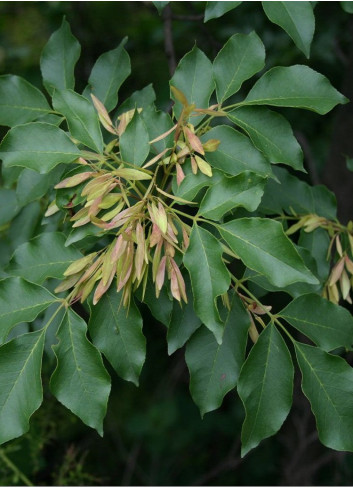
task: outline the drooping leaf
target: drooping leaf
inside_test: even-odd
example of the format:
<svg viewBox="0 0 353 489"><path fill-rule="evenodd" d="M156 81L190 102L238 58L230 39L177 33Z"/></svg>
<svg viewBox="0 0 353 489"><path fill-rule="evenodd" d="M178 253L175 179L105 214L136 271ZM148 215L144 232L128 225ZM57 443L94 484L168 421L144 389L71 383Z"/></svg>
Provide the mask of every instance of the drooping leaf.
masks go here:
<svg viewBox="0 0 353 489"><path fill-rule="evenodd" d="M10 221L19 213L20 207L17 199L16 192L12 189L0 188L0 226Z"/></svg>
<svg viewBox="0 0 353 489"><path fill-rule="evenodd" d="M184 345L196 330L201 326L201 319L196 315L193 304L193 295L189 276L186 273L184 278L185 282L186 293L188 300L187 304L181 304L176 301L173 301L173 308L167 333L168 351L169 355L173 354L176 350L184 346Z"/></svg>
<svg viewBox="0 0 353 489"><path fill-rule="evenodd" d="M252 212L255 211L260 203L266 181L265 179L251 172L244 172L235 177L229 177L225 176L219 181L210 187L207 191L200 205L199 213L208 219L218 220L227 212L237 207L243 207Z"/></svg>
<svg viewBox="0 0 353 489"><path fill-rule="evenodd" d="M0 343L4 342L12 328L16 325L22 322L31 322L45 309L51 304L57 300L50 292L41 286L30 283L23 279L18 277L11 277L0 281Z"/></svg>
<svg viewBox="0 0 353 489"><path fill-rule="evenodd" d="M264 11L270 21L282 27L293 40L297 47L309 58L310 54L310 48L315 29L315 19L311 2L307 1L296 2L280 1L264 1L262 4Z"/></svg>
<svg viewBox="0 0 353 489"><path fill-rule="evenodd" d="M88 326L92 339L93 343L104 355L109 361L119 376L128 381L132 382L138 386L140 373L145 360L146 352L146 341L142 331L142 318L138 309L132 299L128 312L121 304L121 293L117 293L114 287L111 287L109 291L103 295L98 304L92 307L90 320Z"/></svg>
<svg viewBox="0 0 353 489"><path fill-rule="evenodd" d="M286 320L286 321L317 344L321 348L326 351L330 351L342 346L346 347L350 349L353 343L353 318L347 309L333 303L315 294L307 294L295 299L278 314Z"/></svg>
<svg viewBox="0 0 353 489"><path fill-rule="evenodd" d="M302 388L304 393L309 400L316 419L316 423L320 441L326 446L335 450L348 451L353 451L353 440L352 436L353 424L353 415L351 407L353 400L353 370L342 358L325 352L315 347L296 342L295 347L299 366L302 373Z"/></svg>
<svg viewBox="0 0 353 489"><path fill-rule="evenodd" d="M241 218L226 223L219 226L220 233L227 243L230 248L239 256L246 266L264 275L273 284L280 287L288 285L297 282L303 282L316 285L318 281L314 276L307 268L291 242L284 233L281 224L271 219L253 218Z"/></svg>
<svg viewBox="0 0 353 489"><path fill-rule="evenodd" d="M124 47L128 38L124 38L121 42L118 47L103 54L99 57L92 69L88 82L89 84L83 95L89 97L89 93L93 93L103 104L107 110L109 112L116 107L118 100L118 91L121 85L131 72L130 58Z"/></svg>
<svg viewBox="0 0 353 489"><path fill-rule="evenodd" d="M62 171L62 167L59 166L47 174L41 174L34 170L28 169L23 169L18 179L16 191L17 200L20 206L24 206L31 202L40 198L46 194L48 190L54 186L59 181Z"/></svg>
<svg viewBox="0 0 353 489"><path fill-rule="evenodd" d="M213 64L213 74L216 84L217 102L222 103L239 90L244 81L250 78L264 67L265 61L265 49L262 42L254 31L249 34L235 34L230 38L219 52L216 57Z"/></svg>
<svg viewBox="0 0 353 489"><path fill-rule="evenodd" d="M212 63L202 51L195 45L192 50L181 59L171 80L170 85L175 87L184 94L189 104L195 104L197 108L208 108L210 97L215 87L212 75ZM175 103L173 109L176 117L179 117L183 108L181 103L176 99L173 93L170 94ZM202 120L204 116L191 117L190 122L195 125Z"/></svg>
<svg viewBox="0 0 353 489"><path fill-rule="evenodd" d="M271 163L284 163L297 170L303 170L303 154L300 145L294 136L290 125L286 119L281 115L264 107L241 107L227 114L228 118L246 132L252 141L256 148L260 150Z"/></svg>
<svg viewBox="0 0 353 489"><path fill-rule="evenodd" d="M204 20L205 23L212 19L221 17L227 12L239 6L243 2L239 1L208 1L206 4Z"/></svg>
<svg viewBox="0 0 353 489"><path fill-rule="evenodd" d="M196 313L202 321L214 334L218 343L221 343L224 325L219 315L216 301L218 296L226 292L230 284L230 275L222 260L222 247L216 238L209 232L199 226L194 225L191 232L189 245L184 256L184 263L190 274L194 299L194 308Z"/></svg>
<svg viewBox="0 0 353 489"><path fill-rule="evenodd" d="M50 384L51 391L59 401L76 415L87 425L97 430L99 434L103 437L103 420L106 412L110 389L110 377L104 367L100 353L86 338L87 326L84 320L69 308L57 333L59 343L52 347L57 358L57 366L51 377Z"/></svg>
<svg viewBox="0 0 353 489"><path fill-rule="evenodd" d="M29 420L33 413L41 406L43 395L41 376L41 370L42 358L45 334L44 329L34 332L22 335L5 344L0 347L0 444L18 437L27 432L29 428Z"/></svg>
<svg viewBox="0 0 353 489"><path fill-rule="evenodd" d="M241 370L238 382L238 393L244 405L246 415L242 429L241 439L242 443L242 456L246 455L249 451L257 446L263 439L271 436L279 430L287 416L291 407L292 399L294 369L289 351L282 337L273 324L269 324L261 334L251 351Z"/></svg>
<svg viewBox="0 0 353 489"><path fill-rule="evenodd" d="M268 180L261 203L260 208L266 214L272 213L281 214L283 210L287 214L292 215L293 211L297 214L315 214L332 219L336 219L336 200L335 195L322 185L312 186L295 176L290 174L285 168L274 167L273 170L278 182L273 179Z"/></svg>
<svg viewBox="0 0 353 489"><path fill-rule="evenodd" d="M135 111L134 115L120 139L120 147L122 159L137 166L142 166L148 155L150 149L148 132L145 123L138 113L138 111Z"/></svg>
<svg viewBox="0 0 353 489"><path fill-rule="evenodd" d="M221 141L217 150L206 154L206 158L212 167L219 169L231 175L235 176L245 171L252 171L261 176L268 176L272 174L270 163L265 158L260 151L255 148L247 137L229 126L221 125L213 128L200 138L203 143L209 139L216 139Z"/></svg>
<svg viewBox="0 0 353 489"><path fill-rule="evenodd" d="M236 386L240 370L245 358L245 351L248 330L250 325L250 319L248 314L245 310L238 295L234 294L231 300L231 310L227 311L221 345L218 344L213 334L205 326L198 329L187 344L185 357L190 373L190 391L193 399L199 408L202 416L206 413L216 409L221 405L225 395Z"/></svg>
<svg viewBox="0 0 353 489"><path fill-rule="evenodd" d="M80 152L63 130L53 125L44 123L34 122L13 127L7 134L0 145L0 157L3 161L4 166L8 167L15 166L20 166L34 170L40 173L47 173L60 163L70 163L80 156Z"/></svg>
<svg viewBox="0 0 353 489"><path fill-rule="evenodd" d="M17 248L6 270L11 275L18 276L35 283L41 284L49 277L62 278L65 271L72 262L82 257L82 255L75 247L65 247L65 243L66 239L65 235L59 232L47 232L36 237L28 242L23 244Z"/></svg>
<svg viewBox="0 0 353 489"><path fill-rule="evenodd" d="M11 127L17 125L32 121L47 113L51 110L43 94L36 88L24 79L20 77L12 75L4 75L0 77L0 125L9 126Z"/></svg>
<svg viewBox="0 0 353 489"><path fill-rule="evenodd" d="M255 84L244 101L243 105L266 105L282 107L291 107L307 109L321 114L325 114L338 104L346 104L348 100L332 86L327 78L308 67L303 65L295 65L288 67L275 67L266 72Z"/></svg>
<svg viewBox="0 0 353 489"><path fill-rule="evenodd" d="M56 90L53 96L53 103L55 110L56 110L65 116L72 136L90 148L99 153L103 153L103 140L99 122L98 115L92 103L91 103L85 98L71 90Z"/></svg>
<svg viewBox="0 0 353 489"><path fill-rule="evenodd" d="M80 45L76 38L72 35L69 23L64 19L60 28L52 34L41 55L40 64L44 85L50 95L52 95L55 89L74 89L75 82L74 75L75 65L79 58L81 50Z"/></svg>

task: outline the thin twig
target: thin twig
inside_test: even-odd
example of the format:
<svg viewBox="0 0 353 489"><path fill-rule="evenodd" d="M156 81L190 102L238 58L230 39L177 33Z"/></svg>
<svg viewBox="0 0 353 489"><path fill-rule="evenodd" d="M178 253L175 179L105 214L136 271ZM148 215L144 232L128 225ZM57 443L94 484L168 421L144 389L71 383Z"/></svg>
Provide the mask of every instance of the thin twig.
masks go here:
<svg viewBox="0 0 353 489"><path fill-rule="evenodd" d="M5 464L26 486L34 486L34 484L27 478L25 474L23 474L19 468L8 458L3 449L0 449L0 457Z"/></svg>

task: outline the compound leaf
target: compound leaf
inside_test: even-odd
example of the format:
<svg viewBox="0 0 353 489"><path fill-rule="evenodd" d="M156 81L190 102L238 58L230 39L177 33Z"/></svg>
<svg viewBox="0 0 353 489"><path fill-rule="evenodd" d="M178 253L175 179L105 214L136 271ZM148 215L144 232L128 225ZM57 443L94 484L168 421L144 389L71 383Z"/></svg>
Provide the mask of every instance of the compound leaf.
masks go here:
<svg viewBox="0 0 353 489"><path fill-rule="evenodd" d="M273 324L269 324L261 334L251 351L241 370L238 385L238 393L244 405L246 416L243 424L241 437L242 443L242 456L246 455L249 451L257 446L263 439L273 435L280 429L289 412L292 402L293 381L294 369L289 351L282 337Z"/></svg>
<svg viewBox="0 0 353 489"><path fill-rule="evenodd" d="M42 402L43 396L41 377L41 368L45 334L44 329L34 332L22 335L5 344L0 347L0 382L1 386L0 395L0 444L20 436L29 430L29 420L31 416L40 406Z"/></svg>
<svg viewBox="0 0 353 489"><path fill-rule="evenodd" d="M88 326L92 339L93 344L100 350L109 361L119 376L128 381L132 382L138 386L140 373L145 360L146 352L146 341L142 331L142 318L138 309L132 299L128 312L121 304L121 293L117 293L113 286L100 300L97 305L91 307L91 316Z"/></svg>
<svg viewBox="0 0 353 489"><path fill-rule="evenodd" d="M53 347L57 360L57 366L51 377L50 384L51 391L60 402L75 414L87 425L97 430L99 434L103 437L103 420L106 412L110 389L110 377L104 367L100 353L86 338L87 326L84 320L75 313L72 309L68 309L57 333L59 343Z"/></svg>
<svg viewBox="0 0 353 489"><path fill-rule="evenodd" d="M65 132L56 126L46 123L35 122L17 126L13 128L7 133L0 146L0 157L3 161L4 167L19 166L35 170L40 173L48 173L56 166L61 163L70 163L80 156L80 151L72 142Z"/></svg>

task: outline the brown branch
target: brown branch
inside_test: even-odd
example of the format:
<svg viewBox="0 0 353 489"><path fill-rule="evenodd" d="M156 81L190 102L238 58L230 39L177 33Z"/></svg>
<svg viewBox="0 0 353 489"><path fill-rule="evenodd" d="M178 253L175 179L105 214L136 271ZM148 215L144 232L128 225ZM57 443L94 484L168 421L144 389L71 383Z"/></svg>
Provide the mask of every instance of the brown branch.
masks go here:
<svg viewBox="0 0 353 489"><path fill-rule="evenodd" d="M162 15L163 20L164 36L164 40L165 52L167 57L170 75L173 76L176 68L176 60L175 51L172 32L172 18L173 16L171 7L168 3L164 9Z"/></svg>
<svg viewBox="0 0 353 489"><path fill-rule="evenodd" d="M204 14L189 15L177 14L172 14L172 18L173 20L192 21L202 21L204 18Z"/></svg>

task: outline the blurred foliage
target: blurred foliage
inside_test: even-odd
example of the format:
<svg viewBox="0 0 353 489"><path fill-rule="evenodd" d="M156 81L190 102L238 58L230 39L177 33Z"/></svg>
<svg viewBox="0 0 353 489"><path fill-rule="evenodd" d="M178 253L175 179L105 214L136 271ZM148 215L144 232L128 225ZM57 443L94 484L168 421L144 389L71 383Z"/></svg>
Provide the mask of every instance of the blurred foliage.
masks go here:
<svg viewBox="0 0 353 489"><path fill-rule="evenodd" d="M266 440L243 460L239 459L240 443L239 439L243 408L234 391L227 396L222 408L205 416L203 421L188 392L188 373L181 352L168 357L162 338L166 331L146 311L144 331L148 339L149 349L139 388L118 379L113 372L113 391L105 424L104 440L56 402L47 388L45 392L46 402L33 417L29 433L20 439L6 444L0 451L0 485L24 485L26 476L36 485L278 485L348 485L353 479L353 454L338 454L320 445L315 436L314 418L308 411L308 403L301 395L297 395L292 412L279 436ZM0 2L0 74L11 73L22 76L36 85L40 85L39 61L41 50L52 32L60 25L63 15L67 18L75 35L81 42L83 52L76 71L77 88L83 89L94 61L100 54L117 46L123 37L128 36L127 50L132 60L132 74L119 92L120 101L152 82L159 108L169 108L169 69L164 47L163 19L151 2ZM196 43L212 59L226 40L234 33L256 31L265 44L267 52L267 69L274 65L309 64L307 60L285 33L267 20L258 2L246 2L220 19L203 24L202 17L205 2L173 2L173 36L177 61ZM342 91L345 70L352 54L352 21L336 2L315 2L316 30L309 65L328 77L335 87ZM323 118L313 113L288 110L284 111L295 130L303 134L315 158L316 170L320 175L328 158L336 111ZM33 235L38 213L36 201L15 219L10 243L0 242L0 262L7 262L13 248ZM44 372L44 384L48 385L49 372ZM249 88L245 82L241 95Z"/></svg>

